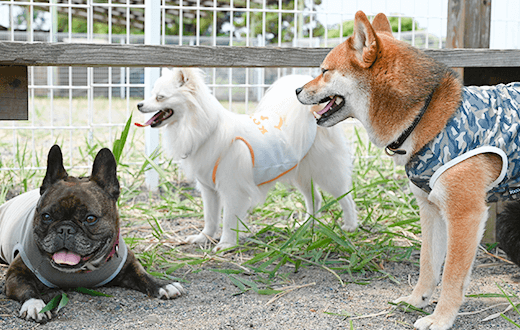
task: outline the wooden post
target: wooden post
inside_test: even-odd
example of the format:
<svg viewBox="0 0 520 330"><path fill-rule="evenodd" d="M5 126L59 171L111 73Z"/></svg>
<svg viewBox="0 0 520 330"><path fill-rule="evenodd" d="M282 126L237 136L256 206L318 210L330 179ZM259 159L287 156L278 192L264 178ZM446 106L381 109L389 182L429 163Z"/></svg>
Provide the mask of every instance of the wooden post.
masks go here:
<svg viewBox="0 0 520 330"><path fill-rule="evenodd" d="M490 40L491 3L491 0L449 0L448 5L448 12L446 48L489 48ZM455 68L463 80L468 72L466 68Z"/></svg>
<svg viewBox="0 0 520 330"><path fill-rule="evenodd" d="M28 120L28 75L27 66L0 66L0 120Z"/></svg>
<svg viewBox="0 0 520 330"><path fill-rule="evenodd" d="M449 0L448 5L448 21L446 45L447 48L489 48L490 38L491 0ZM496 79L491 80L491 76L496 68L454 68L460 75L463 80L465 85L482 85L497 84ZM496 242L496 217L503 208L502 203L491 203L489 206L489 217L486 223L485 231L482 240L483 243L492 243Z"/></svg>
<svg viewBox="0 0 520 330"><path fill-rule="evenodd" d="M447 48L489 48L490 40L491 0L449 0L448 7L448 23L446 45Z"/></svg>

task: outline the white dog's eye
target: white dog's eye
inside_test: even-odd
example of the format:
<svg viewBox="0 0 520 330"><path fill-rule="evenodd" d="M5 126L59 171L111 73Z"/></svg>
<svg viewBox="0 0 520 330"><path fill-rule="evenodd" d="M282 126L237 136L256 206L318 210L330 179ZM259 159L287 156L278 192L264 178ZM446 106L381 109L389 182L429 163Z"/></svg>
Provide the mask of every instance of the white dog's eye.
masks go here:
<svg viewBox="0 0 520 330"><path fill-rule="evenodd" d="M157 95L156 98L157 101L159 101L165 98L163 97L165 96L159 95Z"/></svg>

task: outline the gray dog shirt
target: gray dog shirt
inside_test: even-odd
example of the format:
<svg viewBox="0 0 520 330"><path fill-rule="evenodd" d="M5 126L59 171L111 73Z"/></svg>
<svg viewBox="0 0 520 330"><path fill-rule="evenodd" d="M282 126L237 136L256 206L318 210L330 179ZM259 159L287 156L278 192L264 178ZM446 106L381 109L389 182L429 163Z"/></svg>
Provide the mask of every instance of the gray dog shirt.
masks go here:
<svg viewBox="0 0 520 330"><path fill-rule="evenodd" d="M33 235L33 220L37 204L40 198L39 189L35 189L11 199L0 207L0 258L10 264L19 253L24 263L38 278L42 283L51 288L96 287L104 285L114 279L123 267L127 257L127 248L120 234L118 250L111 258L100 267L92 270L87 268L74 272L63 272L53 267L49 261L36 246Z"/></svg>

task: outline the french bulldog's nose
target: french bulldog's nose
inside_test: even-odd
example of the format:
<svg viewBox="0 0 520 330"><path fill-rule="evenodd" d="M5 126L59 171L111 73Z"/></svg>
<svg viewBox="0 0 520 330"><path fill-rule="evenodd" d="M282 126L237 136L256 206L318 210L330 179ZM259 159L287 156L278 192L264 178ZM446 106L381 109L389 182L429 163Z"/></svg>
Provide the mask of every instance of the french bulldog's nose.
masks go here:
<svg viewBox="0 0 520 330"><path fill-rule="evenodd" d="M142 110L141 109L143 105L142 101L141 103L138 103L137 106L138 110Z"/></svg>
<svg viewBox="0 0 520 330"><path fill-rule="evenodd" d="M299 87L301 88L297 88L296 91L296 95L299 95L303 89L304 88Z"/></svg>
<svg viewBox="0 0 520 330"><path fill-rule="evenodd" d="M60 237L61 235L63 239L65 239L70 236L74 236L76 232L76 231L73 227L68 225L65 225L60 227L57 229L57 233Z"/></svg>

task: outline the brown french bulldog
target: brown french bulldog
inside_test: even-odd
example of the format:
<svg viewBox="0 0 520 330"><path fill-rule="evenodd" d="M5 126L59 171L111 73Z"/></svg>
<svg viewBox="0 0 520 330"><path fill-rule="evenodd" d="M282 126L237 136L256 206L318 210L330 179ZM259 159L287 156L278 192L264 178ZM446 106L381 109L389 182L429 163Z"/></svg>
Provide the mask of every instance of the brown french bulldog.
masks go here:
<svg viewBox="0 0 520 330"><path fill-rule="evenodd" d="M120 234L119 214L116 205L120 192L116 171L116 163L113 155L109 149L101 149L95 159L90 177L80 178L69 176L64 168L62 154L59 146L54 145L49 152L46 175L40 188L23 194L10 200L0 207L0 258L10 264L6 277L5 290L8 297L21 302L20 316L27 319L42 322L49 320L52 316L51 312L39 313L45 305L40 293L47 288L97 287L107 285L124 287L137 290L157 298L171 299L179 296L185 291L180 284L158 279L146 273L134 255L126 246Z"/></svg>

